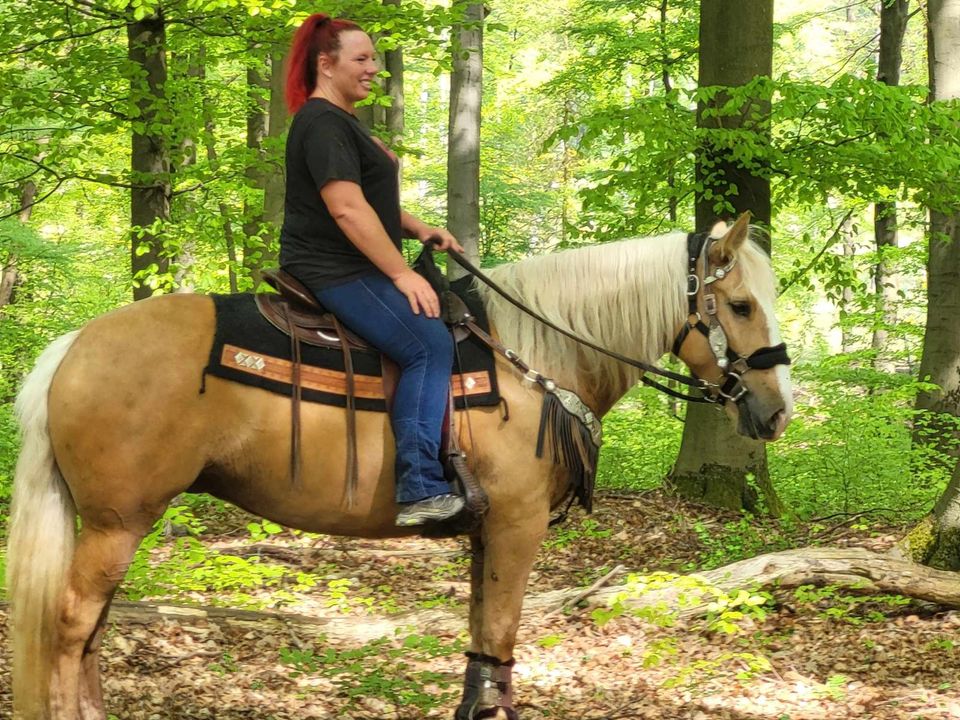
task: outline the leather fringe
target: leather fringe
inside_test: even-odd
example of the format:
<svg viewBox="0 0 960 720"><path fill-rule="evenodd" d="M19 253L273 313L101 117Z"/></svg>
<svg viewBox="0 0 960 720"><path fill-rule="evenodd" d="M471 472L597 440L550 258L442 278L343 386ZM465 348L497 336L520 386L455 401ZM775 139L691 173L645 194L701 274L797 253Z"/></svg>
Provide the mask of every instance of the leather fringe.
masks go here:
<svg viewBox="0 0 960 720"><path fill-rule="evenodd" d="M536 451L537 457L543 457L546 441L549 435L552 462L569 469L569 483L579 503L587 512L591 512L599 451L599 447L595 445L589 431L577 416L566 409L554 393L547 391L544 395Z"/></svg>

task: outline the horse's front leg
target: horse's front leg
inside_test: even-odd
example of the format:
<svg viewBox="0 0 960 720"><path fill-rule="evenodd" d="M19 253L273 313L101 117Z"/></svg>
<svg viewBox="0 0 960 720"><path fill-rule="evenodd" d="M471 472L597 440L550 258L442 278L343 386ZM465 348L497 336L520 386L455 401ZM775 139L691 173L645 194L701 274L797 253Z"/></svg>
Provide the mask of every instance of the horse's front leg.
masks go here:
<svg viewBox="0 0 960 720"><path fill-rule="evenodd" d="M484 525L481 538L472 540L473 557L470 620L472 646L469 654L462 701L456 712L455 720L479 720L490 718L501 720L517 720L518 716L513 707L511 673L513 662L513 650L527 581L538 550L547 530L549 515L548 503L534 505L518 504L508 508L493 508Z"/></svg>

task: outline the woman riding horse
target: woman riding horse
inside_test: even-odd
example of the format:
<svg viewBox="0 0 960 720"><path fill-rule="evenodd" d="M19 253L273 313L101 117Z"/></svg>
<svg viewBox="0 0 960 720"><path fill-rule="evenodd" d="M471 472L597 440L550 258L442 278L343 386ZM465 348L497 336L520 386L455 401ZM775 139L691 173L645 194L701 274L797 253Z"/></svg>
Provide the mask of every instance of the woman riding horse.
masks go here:
<svg viewBox="0 0 960 720"><path fill-rule="evenodd" d="M413 526L450 519L464 508L464 498L451 492L440 462L441 429L446 409L453 352L451 336L439 317L439 299L429 283L407 266L400 251L402 234L435 243L441 249L463 250L449 231L428 225L400 208L396 158L358 122L354 105L368 96L377 70L374 47L369 37L353 22L314 13L297 29L290 54L286 90L287 105L295 115L287 138L285 215L280 241L281 267L300 281L349 328L400 365L400 375L391 411L391 424L396 444L396 499L400 507L396 520L397 526Z"/></svg>

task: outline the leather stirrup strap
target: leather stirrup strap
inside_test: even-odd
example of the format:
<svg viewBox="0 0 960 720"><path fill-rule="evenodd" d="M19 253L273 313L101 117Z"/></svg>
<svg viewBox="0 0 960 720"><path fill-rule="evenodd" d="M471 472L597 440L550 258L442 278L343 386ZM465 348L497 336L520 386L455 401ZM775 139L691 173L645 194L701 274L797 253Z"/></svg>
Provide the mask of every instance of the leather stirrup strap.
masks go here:
<svg viewBox="0 0 960 720"><path fill-rule="evenodd" d="M348 508L353 506L356 495L358 483L358 463L355 394L355 382L352 355L345 332L339 320L334 317L334 327L340 340L343 355L346 391L346 467L345 471L346 495L346 504Z"/></svg>
<svg viewBox="0 0 960 720"><path fill-rule="evenodd" d="M294 321L288 312L287 304L283 304L283 316L287 324L291 343L291 454L290 461L292 486L299 489L301 485L300 469L301 455L300 406L302 393L301 374L301 351L300 342L295 331Z"/></svg>

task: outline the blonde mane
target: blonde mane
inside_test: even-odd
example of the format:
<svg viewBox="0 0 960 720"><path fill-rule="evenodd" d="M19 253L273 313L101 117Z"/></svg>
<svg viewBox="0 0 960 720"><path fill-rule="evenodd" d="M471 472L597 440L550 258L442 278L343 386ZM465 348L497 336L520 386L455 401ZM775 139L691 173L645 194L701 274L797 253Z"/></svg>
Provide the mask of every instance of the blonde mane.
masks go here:
<svg viewBox="0 0 960 720"><path fill-rule="evenodd" d="M687 264L686 233L672 233L660 236L612 242L528 258L514 264L491 268L487 273L511 295L561 327L604 348L653 364L668 350L679 327L686 317L685 280ZM613 402L639 380L640 371L571 341L513 307L496 293L480 283L479 288L492 323L504 344L518 353L532 367L566 387L582 392L586 381L594 398ZM751 241L744 243L739 254L743 280L760 297L774 298L774 280L767 255Z"/></svg>

